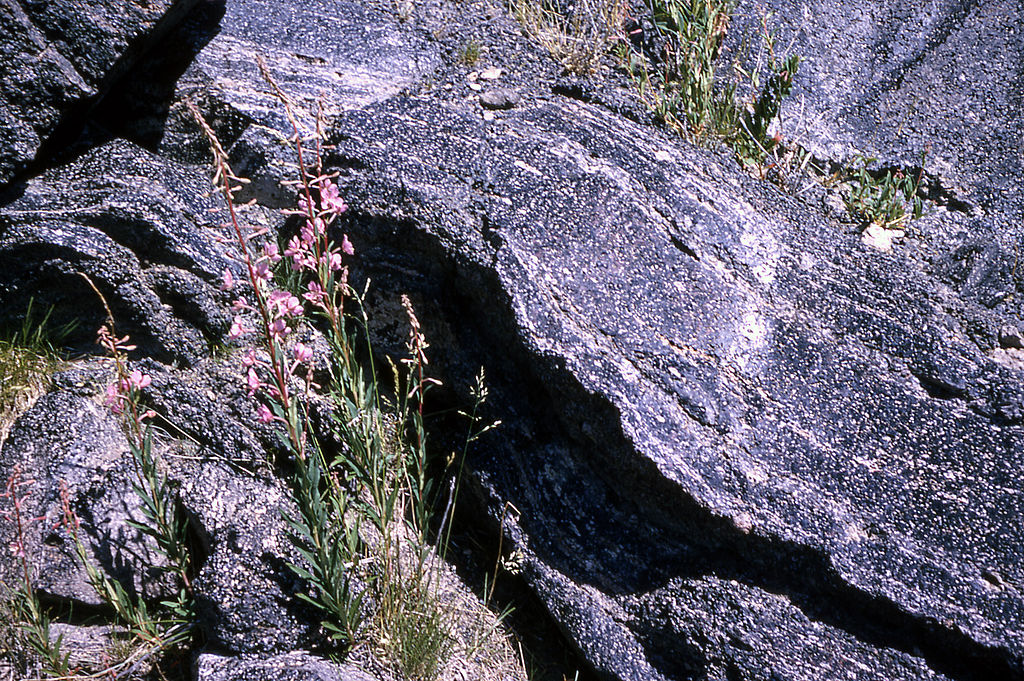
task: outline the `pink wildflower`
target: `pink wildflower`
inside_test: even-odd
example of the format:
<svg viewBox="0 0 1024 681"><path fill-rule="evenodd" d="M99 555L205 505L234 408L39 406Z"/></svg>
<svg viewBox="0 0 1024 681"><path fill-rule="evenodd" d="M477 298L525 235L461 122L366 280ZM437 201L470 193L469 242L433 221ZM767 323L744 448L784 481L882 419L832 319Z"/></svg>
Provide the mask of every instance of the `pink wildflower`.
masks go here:
<svg viewBox="0 0 1024 681"><path fill-rule="evenodd" d="M247 368L252 368L257 362L256 354L254 349L250 348L242 360L242 364Z"/></svg>
<svg viewBox="0 0 1024 681"><path fill-rule="evenodd" d="M326 209L338 215L347 210L347 206L341 197L337 186L329 180L324 180L321 184L320 192L321 202Z"/></svg>
<svg viewBox="0 0 1024 681"><path fill-rule="evenodd" d="M348 238L347 234L343 236L341 246L342 251L348 256L354 255L354 248L352 244Z"/></svg>
<svg viewBox="0 0 1024 681"><path fill-rule="evenodd" d="M257 279L265 281L270 281L272 277L272 273L268 261L262 260L255 265L254 274Z"/></svg>
<svg viewBox="0 0 1024 681"><path fill-rule="evenodd" d="M118 414L122 411L121 398L121 392L116 384L112 384L107 387L104 402L111 410L114 414Z"/></svg>
<svg viewBox="0 0 1024 681"><path fill-rule="evenodd" d="M343 267L341 255L337 252L329 252L323 254L321 261L328 266L331 271L340 271Z"/></svg>
<svg viewBox="0 0 1024 681"><path fill-rule="evenodd" d="M308 291L302 295L306 300L315 305L323 305L326 298L326 293L319 283L310 281L307 285Z"/></svg>
<svg viewBox="0 0 1024 681"><path fill-rule="evenodd" d="M269 327L270 334L273 339L278 341L282 341L289 331L287 324L282 317L275 318Z"/></svg>
<svg viewBox="0 0 1024 681"><path fill-rule="evenodd" d="M268 241L263 248L264 256L272 263L276 263L280 261L282 257L279 251L279 248L277 243L273 241Z"/></svg>
<svg viewBox="0 0 1024 681"><path fill-rule="evenodd" d="M268 304L274 317L284 315L299 316L304 312L301 303L298 298L285 291L278 290L270 293L268 297Z"/></svg>
<svg viewBox="0 0 1024 681"><path fill-rule="evenodd" d="M248 329L244 327L242 318L237 315L233 318L233 322L229 330L228 337L229 339L234 340L246 333L248 333Z"/></svg>
<svg viewBox="0 0 1024 681"><path fill-rule="evenodd" d="M313 356L313 352L311 348L301 343L296 343L293 350L295 360L300 363L308 363Z"/></svg>
<svg viewBox="0 0 1024 681"><path fill-rule="evenodd" d="M284 253L285 256L290 257L294 257L297 255L302 253L303 249L302 245L298 237L293 236L289 241L288 245Z"/></svg>
<svg viewBox="0 0 1024 681"><path fill-rule="evenodd" d="M288 296L283 305L283 311L292 316L299 316L303 314L303 308L298 298L294 296Z"/></svg>
<svg viewBox="0 0 1024 681"><path fill-rule="evenodd" d="M249 396L252 397L260 387L261 384L254 368L250 367L247 373L247 387Z"/></svg>
<svg viewBox="0 0 1024 681"><path fill-rule="evenodd" d="M233 289L235 285L234 279L230 269L225 268L224 272L222 276L222 282L220 288L223 291L228 291Z"/></svg>
<svg viewBox="0 0 1024 681"><path fill-rule="evenodd" d="M257 418L260 423L267 424L274 420L274 416L270 409L264 404L260 404L257 409Z"/></svg>
<svg viewBox="0 0 1024 681"><path fill-rule="evenodd" d="M300 230L301 243L307 248L311 247L315 240L315 231L312 223L308 221Z"/></svg>
<svg viewBox="0 0 1024 681"><path fill-rule="evenodd" d="M133 370L129 377L129 386L137 390L140 390L150 385L152 381L150 376L138 370Z"/></svg>

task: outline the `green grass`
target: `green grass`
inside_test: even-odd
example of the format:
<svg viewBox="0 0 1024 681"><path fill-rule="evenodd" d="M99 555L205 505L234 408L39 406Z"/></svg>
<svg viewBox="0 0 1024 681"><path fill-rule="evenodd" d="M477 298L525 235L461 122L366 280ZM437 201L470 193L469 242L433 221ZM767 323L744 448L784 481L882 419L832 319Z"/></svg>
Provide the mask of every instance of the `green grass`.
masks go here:
<svg viewBox="0 0 1024 681"><path fill-rule="evenodd" d="M766 69L746 71L734 64L732 74L722 75L719 64L723 43L728 32L735 0L651 0L652 19L661 49L660 54L649 54L624 43L621 56L643 102L669 127L698 143L707 144L723 142L732 148L742 165L762 171L771 162L782 138L770 133L770 127L779 114L782 101L789 95L799 64L799 57L793 55L781 60L775 55L775 36L767 27L767 15L761 23ZM741 99L737 93L737 84L746 83L749 96Z"/></svg>
<svg viewBox="0 0 1024 681"><path fill-rule="evenodd" d="M471 39L465 43L459 55L459 62L466 66L471 67L477 64L481 55L481 45L475 40Z"/></svg>
<svg viewBox="0 0 1024 681"><path fill-rule="evenodd" d="M15 417L44 387L48 376L60 366L62 355L60 350L61 344L74 329L74 324L55 326L50 322L52 309L38 317L33 299L29 301L19 327L0 332L0 440Z"/></svg>

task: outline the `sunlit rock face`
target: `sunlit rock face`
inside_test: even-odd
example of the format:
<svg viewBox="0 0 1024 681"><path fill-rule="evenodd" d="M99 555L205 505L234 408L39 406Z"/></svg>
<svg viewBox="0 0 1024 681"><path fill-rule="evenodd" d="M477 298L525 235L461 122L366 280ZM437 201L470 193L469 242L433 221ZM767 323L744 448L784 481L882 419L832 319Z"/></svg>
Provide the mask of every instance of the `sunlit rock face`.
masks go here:
<svg viewBox="0 0 1024 681"><path fill-rule="evenodd" d="M697 147L651 123L622 74L610 69L573 82L500 11L438 0L401 17L386 3L201 3L95 107L78 155L11 187L0 213L0 312L11 317L30 291L68 317L79 299L86 330L102 323L103 311L75 271L90 271L149 356L162 412L189 434L195 462L173 470L207 558L199 584L208 596L200 624L220 648L197 668L223 667L222 655L277 655L313 645L306 612L281 605L298 588L279 568L286 555L276 514L247 515L222 509L284 506L281 479L250 479L213 459L215 451L253 462L275 441L251 423L244 392L209 348L227 333L230 297L218 290L218 275L234 265L212 234L219 220L206 191L205 142L186 116L184 100L194 100L223 140L237 171L252 177L250 217L273 231L292 228L278 215L295 197L276 183L291 158L278 140L293 133L257 67L257 57L293 100L307 131L322 101L326 169L334 172L350 209L340 226L355 244L354 282L370 281L369 310L383 313L407 292L423 320L442 402L464 406L473 377L484 365L491 393L486 416L504 422L470 449L466 507L522 558L521 584L534 592L589 670L601 679L1024 679L1024 541L1021 475L1024 446L1021 251L1021 33L1011 4L773 3L779 53L799 53L803 61L778 125L823 165L871 155L886 167L921 171L927 211L884 251L865 244L855 221L822 184L782 188L747 175L726 150ZM73 435L28 427L71 399L49 397L4 446L3 466L42 457ZM258 608L242 605L237 573L258 574L282 627L272 633L258 627ZM477 87L483 68L497 68L496 85L515 94L511 109L483 109ZM760 16L740 2L725 45L757 45ZM455 58L469 31L488 49L477 66ZM116 446L81 464L102 470ZM253 557L237 546L262 540L270 543ZM93 432L107 433L103 420L83 411Z"/></svg>

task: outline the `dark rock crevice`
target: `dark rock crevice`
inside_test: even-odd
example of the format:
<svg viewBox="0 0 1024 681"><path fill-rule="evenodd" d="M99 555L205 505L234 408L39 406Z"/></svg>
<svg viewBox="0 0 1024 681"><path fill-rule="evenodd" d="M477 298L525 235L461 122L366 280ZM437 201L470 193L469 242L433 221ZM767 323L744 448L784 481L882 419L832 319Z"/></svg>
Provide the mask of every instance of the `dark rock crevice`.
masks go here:
<svg viewBox="0 0 1024 681"><path fill-rule="evenodd" d="M535 557L580 584L589 584L611 598L629 598L660 590L673 583L710 577L738 582L751 589L782 596L807 617L875 647L900 651L951 678L975 681L991 678L1023 678L1019 660L1005 648L985 646L952 626L943 625L928 615L911 613L885 597L849 583L837 573L827 552L737 527L734 519L711 514L682 488L670 482L652 464L637 457L634 444L621 429L622 418L614 404L590 392L554 357L541 361L528 346L507 344L516 322L493 271L464 261L456 266L444 245L411 223L378 225L371 236L357 229L356 234L380 248L393 244L404 265L389 268L378 251L365 256L369 269L391 272L387 279L368 275L391 291L417 290L423 298L440 301L447 318L426 322L457 330L455 347L470 348L471 358L445 356L444 367L484 365L491 379L493 399L517 415L516 434L493 436L491 445L518 462L512 470L533 471L545 469L545 459L558 453L561 468L574 471L573 478L588 481L585 490L539 489L537 480L520 476L498 481L488 462L474 461L474 469L487 472L497 493L522 512L522 526ZM688 663L683 659L660 670L670 678L681 669L699 669L699 654ZM562 519L558 530L529 520L538 510ZM934 398L956 396L936 393L938 383L921 378ZM593 544L595 537L617 537L614 545ZM617 490L643 490L642 498L630 497ZM447 291L474 291L474 297L453 296ZM560 426L550 432L550 418L557 413ZM648 524L641 529L635 519L643 517ZM482 326L460 320L485 320ZM653 629L643 636L661 638ZM494 365L494 356L502 357L502 365ZM512 385L503 376L518 376ZM626 538L645 536L636 544ZM396 282L394 273L407 275ZM600 564L600 571L586 569Z"/></svg>

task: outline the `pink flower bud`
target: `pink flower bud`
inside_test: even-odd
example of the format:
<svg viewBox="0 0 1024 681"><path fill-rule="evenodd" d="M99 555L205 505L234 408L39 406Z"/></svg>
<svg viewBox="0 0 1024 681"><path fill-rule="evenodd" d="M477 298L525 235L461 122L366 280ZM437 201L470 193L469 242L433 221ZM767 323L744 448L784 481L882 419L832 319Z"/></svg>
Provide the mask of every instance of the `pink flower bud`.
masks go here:
<svg viewBox="0 0 1024 681"><path fill-rule="evenodd" d="M354 255L354 248L352 244L349 240L346 233L346 235L343 235L341 246L343 252L348 255Z"/></svg>

